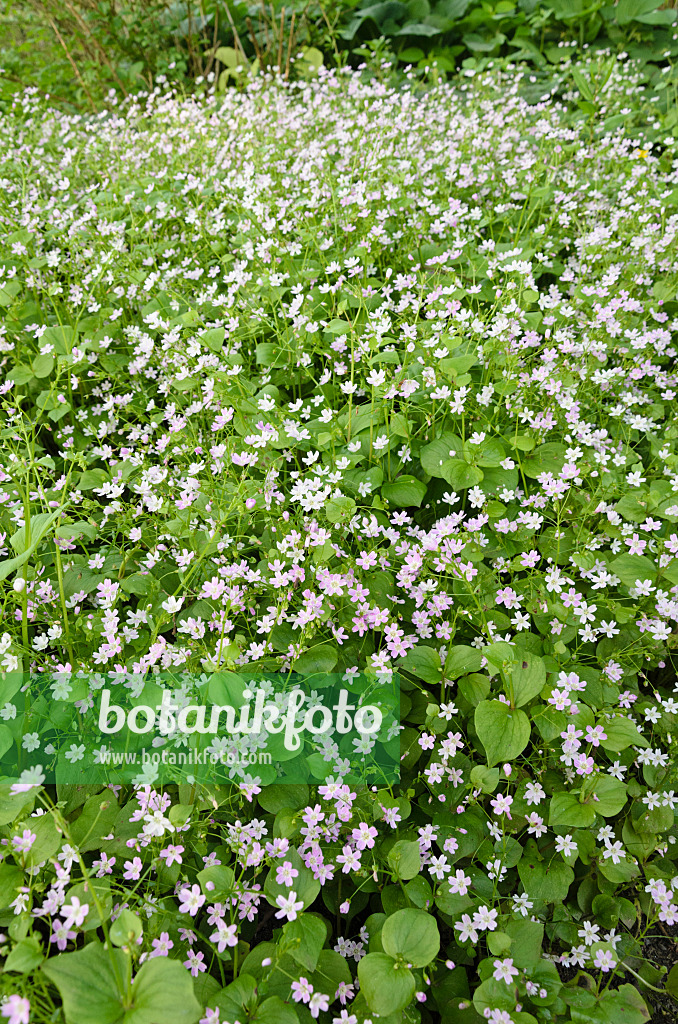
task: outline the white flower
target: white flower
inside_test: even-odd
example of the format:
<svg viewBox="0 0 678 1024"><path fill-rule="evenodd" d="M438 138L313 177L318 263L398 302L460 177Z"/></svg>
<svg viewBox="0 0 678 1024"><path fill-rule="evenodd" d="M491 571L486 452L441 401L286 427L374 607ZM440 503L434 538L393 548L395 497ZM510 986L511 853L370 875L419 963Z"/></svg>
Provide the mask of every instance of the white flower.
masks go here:
<svg viewBox="0 0 678 1024"><path fill-rule="evenodd" d="M280 909L276 912L275 917L279 919L286 917L288 921L294 921L297 917L297 911L303 910L303 901L297 901L297 895L295 891L291 890L288 896L280 895L276 898L276 904Z"/></svg>

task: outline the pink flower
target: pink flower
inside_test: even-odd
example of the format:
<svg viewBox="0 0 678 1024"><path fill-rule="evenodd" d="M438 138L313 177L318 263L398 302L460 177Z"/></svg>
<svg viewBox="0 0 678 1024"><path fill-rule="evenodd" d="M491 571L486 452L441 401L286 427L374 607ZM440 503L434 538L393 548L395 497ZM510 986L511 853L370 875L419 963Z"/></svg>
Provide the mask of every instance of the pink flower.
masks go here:
<svg viewBox="0 0 678 1024"><path fill-rule="evenodd" d="M7 999L0 1010L0 1014L4 1017L9 1019L7 1024L29 1024L30 1003L28 999L22 997L17 994L12 994Z"/></svg>
<svg viewBox="0 0 678 1024"><path fill-rule="evenodd" d="M150 953L149 958L152 958L160 956L168 956L170 950L174 947L174 943L169 937L169 933L163 931L158 938L152 940L153 951Z"/></svg>
<svg viewBox="0 0 678 1024"><path fill-rule="evenodd" d="M314 990L312 984L303 976L297 981L293 981L291 985L292 996L295 1002L309 1003Z"/></svg>
<svg viewBox="0 0 678 1024"><path fill-rule="evenodd" d="M50 943L57 943L58 948L61 952L67 948L67 941L76 939L76 932L69 930L62 921L57 918L52 922L53 929L53 933L50 938Z"/></svg>
<svg viewBox="0 0 678 1024"><path fill-rule="evenodd" d="M184 913L188 912L192 916L196 916L200 908L206 902L206 898L202 893L199 885L195 884L191 887L185 887L179 892L180 905L179 909L180 913Z"/></svg>
<svg viewBox="0 0 678 1024"><path fill-rule="evenodd" d="M220 1015L219 1007L213 1010L207 1007L205 1009L205 1017L200 1019L199 1024L220 1024L219 1019L219 1013ZM237 1020L234 1024L241 1024Z"/></svg>
<svg viewBox="0 0 678 1024"><path fill-rule="evenodd" d="M15 835L12 839L12 845L17 852L24 853L28 852L31 848L37 837L37 836L28 829L24 829L21 837Z"/></svg>
<svg viewBox="0 0 678 1024"><path fill-rule="evenodd" d="M141 859L138 857L134 857L132 861L125 861L124 864L125 871L123 873L123 878L127 880L138 880L140 876L143 865Z"/></svg>
<svg viewBox="0 0 678 1024"><path fill-rule="evenodd" d="M182 859L181 855L184 851L184 847L179 845L178 846L170 845L168 847L160 851L160 857L166 860L167 867L171 866L172 863L182 864Z"/></svg>
<svg viewBox="0 0 678 1024"><path fill-rule="evenodd" d="M204 958L204 954L201 952L196 953L191 950L188 954L188 959L182 965L189 969L193 977L198 977L200 972L206 971L207 967L203 962Z"/></svg>

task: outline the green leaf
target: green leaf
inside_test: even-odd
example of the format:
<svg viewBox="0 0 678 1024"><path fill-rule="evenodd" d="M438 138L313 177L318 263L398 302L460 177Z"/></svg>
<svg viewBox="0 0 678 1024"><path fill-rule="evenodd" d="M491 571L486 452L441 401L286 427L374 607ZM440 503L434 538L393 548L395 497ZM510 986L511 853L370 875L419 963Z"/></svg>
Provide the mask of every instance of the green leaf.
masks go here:
<svg viewBox="0 0 678 1024"><path fill-rule="evenodd" d="M622 26L626 25L635 20L643 20L658 8L662 6L662 0L620 0L614 10L615 20L618 25Z"/></svg>
<svg viewBox="0 0 678 1024"><path fill-rule="evenodd" d="M399 879L407 880L416 876L421 871L421 859L419 843L415 841L398 840L390 850L387 857L389 866Z"/></svg>
<svg viewBox="0 0 678 1024"><path fill-rule="evenodd" d="M422 467L429 476L440 478L446 478L443 469L444 464L460 455L463 447L461 439L455 434L444 432L442 435L422 448L419 456Z"/></svg>
<svg viewBox="0 0 678 1024"><path fill-rule="evenodd" d="M225 327L218 327L206 330L203 334L201 339L211 351L217 353L221 352L225 335ZM226 50L231 48L222 48Z"/></svg>
<svg viewBox="0 0 678 1024"><path fill-rule="evenodd" d="M126 976L128 960L127 954L120 950L105 951L102 944L95 941L76 952L63 954L48 960L41 969L49 980L57 987L62 1000L67 1024L91 1024L95 1021L99 1024L118 1024L124 1020L122 998L117 986L112 960L116 961L120 979Z"/></svg>
<svg viewBox="0 0 678 1024"><path fill-rule="evenodd" d="M138 916L128 910L123 910L110 927L110 937L112 942L117 946L127 946L134 945L142 933L142 924Z"/></svg>
<svg viewBox="0 0 678 1024"><path fill-rule="evenodd" d="M321 644L303 653L293 664L294 671L307 675L332 672L338 660L338 653L336 647L331 644Z"/></svg>
<svg viewBox="0 0 678 1024"><path fill-rule="evenodd" d="M603 749L619 753L631 745L644 748L649 746L647 739L639 732L637 726L626 717L618 717L610 721L603 722L603 728L607 738L600 741Z"/></svg>
<svg viewBox="0 0 678 1024"><path fill-rule="evenodd" d="M296 901L302 901L305 909L313 903L320 891L321 886L319 881L315 879L311 870L306 867L296 849L290 849L285 857L298 872L291 887L276 881L276 870L274 866L270 868L264 884L264 892L271 905L277 908L276 900L278 896L289 897L291 891L296 892Z"/></svg>
<svg viewBox="0 0 678 1024"><path fill-rule="evenodd" d="M324 58L322 52L315 47L312 46L306 47L302 50L302 60L307 63L316 71L324 64Z"/></svg>
<svg viewBox="0 0 678 1024"><path fill-rule="evenodd" d="M474 464L484 468L494 468L499 467L502 461L507 457L503 446L500 440L495 437L489 437L484 440L478 445L467 443L464 446L464 454L466 459Z"/></svg>
<svg viewBox="0 0 678 1024"><path fill-rule="evenodd" d="M608 775L601 775L597 781L593 792L592 803L596 813L606 817L615 816L621 811L627 800L627 786L619 780Z"/></svg>
<svg viewBox="0 0 678 1024"><path fill-rule="evenodd" d="M391 504L399 508L420 507L428 489L425 483L410 475L399 476L395 481L384 483L381 488L381 496Z"/></svg>
<svg viewBox="0 0 678 1024"><path fill-rule="evenodd" d="M233 869L226 865L212 865L197 872L197 879L203 892L209 892L211 899L222 901L229 899L234 894L235 876Z"/></svg>
<svg viewBox="0 0 678 1024"><path fill-rule="evenodd" d="M559 474L565 462L566 452L566 445L550 442L537 447L529 457L522 462L522 468L525 475L532 478L536 478L543 473Z"/></svg>
<svg viewBox="0 0 678 1024"><path fill-rule="evenodd" d="M645 1024L651 1020L651 1015L642 997L635 986L630 984L623 984L618 990L607 989L601 996L597 1006L586 1012L586 1020L594 1024Z"/></svg>
<svg viewBox="0 0 678 1024"><path fill-rule="evenodd" d="M381 1017L386 1017L402 1010L412 1001L415 991L415 978L411 971L402 965L397 965L395 960L384 952L369 953L358 962L358 976L361 990L370 1009Z"/></svg>
<svg viewBox="0 0 678 1024"><path fill-rule="evenodd" d="M288 1003L283 1001L279 996L274 995L264 1000L257 1008L254 1014L248 1019L254 1024L299 1024L299 1018L295 1008Z"/></svg>
<svg viewBox="0 0 678 1024"><path fill-rule="evenodd" d="M91 797L87 800L78 816L71 826L71 836L75 845L83 853L92 850L100 850L101 846L100 836L112 833L120 808L113 793L108 789Z"/></svg>
<svg viewBox="0 0 678 1024"><path fill-rule="evenodd" d="M157 957L145 961L133 982L132 991L133 1006L124 1015L124 1024L194 1024L202 1014L202 1009L194 994L191 975L179 961L161 957Z"/></svg>
<svg viewBox="0 0 678 1024"><path fill-rule="evenodd" d="M215 59L219 61L227 67L231 68L235 68L242 64L244 59L241 53L237 51L232 47L226 46L220 46L215 52Z"/></svg>
<svg viewBox="0 0 678 1024"><path fill-rule="evenodd" d="M483 479L484 474L480 468L473 466L462 460L458 459L448 459L441 468L441 475L446 481L456 492L470 488L480 483Z"/></svg>
<svg viewBox="0 0 678 1024"><path fill-rule="evenodd" d="M488 933L487 940L488 948L493 956L506 956L509 952L511 948L511 939L505 932L497 931Z"/></svg>
<svg viewBox="0 0 678 1024"><path fill-rule="evenodd" d="M505 673L510 679L510 686L507 693L513 696L512 703L519 708L540 693L546 681L546 670L543 660L538 656L528 651L517 654L517 660L513 661Z"/></svg>
<svg viewBox="0 0 678 1024"><path fill-rule="evenodd" d="M341 522L349 522L354 515L356 510L356 502L351 498L344 495L339 497L330 499L325 506L325 513L329 521L334 525L336 525Z"/></svg>
<svg viewBox="0 0 678 1024"><path fill-rule="evenodd" d="M0 562L0 581L6 579L9 574L25 564L39 545L51 526L60 516L65 505L61 507L51 514L39 514L31 519L31 545L26 549L26 532L24 526L9 539L15 550L20 552L17 557Z"/></svg>
<svg viewBox="0 0 678 1024"><path fill-rule="evenodd" d="M414 968L425 967L434 960L440 950L440 938L435 918L424 911L408 908L400 910L388 917L382 928L381 939L384 951L392 957L396 958L401 957Z"/></svg>
<svg viewBox="0 0 678 1024"><path fill-rule="evenodd" d="M654 582L657 574L657 567L649 558L639 555L624 554L614 559L610 566L612 572L619 577L626 586L633 587L637 580L649 579Z"/></svg>
<svg viewBox="0 0 678 1024"><path fill-rule="evenodd" d="M32 362L32 369L34 376L40 379L48 377L54 368L55 364L55 360L53 355L45 353L37 355Z"/></svg>
<svg viewBox="0 0 678 1024"><path fill-rule="evenodd" d="M561 860L555 858L549 863L524 856L518 864L518 873L524 889L527 894L531 899L543 901L549 903L560 903L565 901L570 887L574 879L574 871Z"/></svg>
<svg viewBox="0 0 678 1024"><path fill-rule="evenodd" d="M19 889L24 883L23 872L21 868L5 861L0 864L0 910L8 908L14 901L19 893Z"/></svg>
<svg viewBox="0 0 678 1024"><path fill-rule="evenodd" d="M3 970L7 972L14 972L26 974L36 969L44 961L44 955L39 940L33 936L22 939L13 949L6 960Z"/></svg>
<svg viewBox="0 0 678 1024"><path fill-rule="evenodd" d="M286 950L292 958L302 965L305 969L311 972L316 969L319 956L327 936L327 929L323 920L311 914L301 914L294 920L284 925L283 932L286 943Z"/></svg>
<svg viewBox="0 0 678 1024"><path fill-rule="evenodd" d="M261 808L270 813L275 814L284 809L299 810L307 805L309 798L309 788L304 784L294 785L282 783L266 786L258 797L258 801Z"/></svg>
<svg viewBox="0 0 678 1024"><path fill-rule="evenodd" d="M473 1004L481 1019L486 1019L485 1012L493 1009L511 1011L510 1016L512 1021L516 1021L514 994L504 981L498 981L491 977L481 983L475 991L473 998Z"/></svg>
<svg viewBox="0 0 678 1024"><path fill-rule="evenodd" d="M518 967L529 968L541 961L544 935L544 926L543 922L514 917L503 926L505 931L512 938L511 953L512 958Z"/></svg>
<svg viewBox="0 0 678 1024"><path fill-rule="evenodd" d="M4 826L17 819L26 807L29 812L32 808L34 799L30 792L12 795L8 785L1 785L0 790L0 826ZM2 694L3 700L9 700L12 695L17 692L23 680L19 672L14 679L19 681L19 685L15 687L11 695ZM7 866L7 862L0 862L0 876L3 868Z"/></svg>
<svg viewBox="0 0 678 1024"><path fill-rule="evenodd" d="M586 100L593 101L594 95L590 82L585 77L578 69L573 68L572 73L575 84L581 96Z"/></svg>
<svg viewBox="0 0 678 1024"><path fill-rule="evenodd" d="M445 677L451 680L455 680L461 676L478 671L482 665L483 659L483 653L477 648L464 645L457 645L450 648L445 661Z"/></svg>
<svg viewBox="0 0 678 1024"><path fill-rule="evenodd" d="M401 668L430 684L436 684L440 682L441 672L440 656L438 651L430 647L418 646L407 652L400 665Z"/></svg>
<svg viewBox="0 0 678 1024"><path fill-rule="evenodd" d="M489 766L491 767L501 761L510 761L519 755L526 747L530 738L530 723L525 713L517 709L512 709L506 704L497 700L483 701L475 708L474 721L477 734L485 749Z"/></svg>
<svg viewBox="0 0 678 1024"><path fill-rule="evenodd" d="M55 855L63 841L63 835L58 830L51 814L47 814L34 818L30 818L20 823L18 827L19 830L28 829L37 837L29 850L25 855L26 864L30 867L34 867L46 861Z"/></svg>
<svg viewBox="0 0 678 1024"><path fill-rule="evenodd" d="M563 791L554 793L550 803L549 826L556 826L566 828L588 828L595 822L595 811L593 806L580 802L575 794Z"/></svg>
<svg viewBox="0 0 678 1024"><path fill-rule="evenodd" d="M224 1020L237 1020L244 1015L244 1008L252 1004L256 999L257 982L255 977L245 972L219 992L214 1001L213 1005L219 1008Z"/></svg>
<svg viewBox="0 0 678 1024"><path fill-rule="evenodd" d="M475 766L471 771L470 776L470 780L474 789L479 789L483 792L489 794L493 793L496 789L499 783L500 773L498 768L488 768L481 766Z"/></svg>

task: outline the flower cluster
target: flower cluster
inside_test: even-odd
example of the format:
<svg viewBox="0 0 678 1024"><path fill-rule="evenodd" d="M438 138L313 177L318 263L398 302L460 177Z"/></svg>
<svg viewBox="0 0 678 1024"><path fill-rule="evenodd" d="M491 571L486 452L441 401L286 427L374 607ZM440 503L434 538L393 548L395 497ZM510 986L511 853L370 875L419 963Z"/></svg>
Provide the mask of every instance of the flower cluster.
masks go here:
<svg viewBox="0 0 678 1024"><path fill-rule="evenodd" d="M406 1012L410 1022L455 1012L499 1024L594 1019L647 1019L636 988L607 985L614 972L638 974L646 934L678 924L675 736L678 719L678 429L671 414L677 394L678 161L613 127L586 130L556 98L528 104L518 76L494 72L422 91L325 69L289 86L262 79L196 103L160 86L95 120L45 109L36 93L20 93L0 119L4 249L0 271L0 406L0 592L5 616L0 648L0 773L14 784L0 803L2 948L13 987L0 1011L13 1024L51 1021L58 997L81 1020L97 1015L73 977L95 971L112 1005L140 1006L162 1021L358 1024ZM141 704L159 673L173 673L178 706L189 704L189 679L223 678L224 687L276 672L400 684L400 721L389 736L401 771L398 785L364 785L332 734L295 774L281 749L272 765L243 764L257 746L251 737L216 737L215 751L240 755L228 783L42 786L53 750L47 737L67 704L85 715L110 674ZM88 779L85 747L74 742L65 759ZM621 96L636 80L620 63L611 79ZM589 976L586 988L569 983L573 967ZM41 984L29 1007L30 978L39 968Z"/></svg>

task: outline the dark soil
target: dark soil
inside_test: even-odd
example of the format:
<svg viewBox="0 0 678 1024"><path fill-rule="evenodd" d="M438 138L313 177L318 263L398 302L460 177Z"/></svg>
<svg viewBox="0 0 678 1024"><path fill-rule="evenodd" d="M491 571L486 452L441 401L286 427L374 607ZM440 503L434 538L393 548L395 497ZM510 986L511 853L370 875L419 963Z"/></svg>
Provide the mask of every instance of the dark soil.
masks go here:
<svg viewBox="0 0 678 1024"><path fill-rule="evenodd" d="M669 972L674 964L678 963L678 928L675 926L671 928L665 926L666 935L657 936L646 940L643 951L647 959L655 966L659 967L664 966ZM678 1024L678 1003L668 995L663 996L652 993L646 993L652 997L648 1002L651 1006L653 1013L651 1018L652 1024ZM631 978L637 985L641 990L643 986Z"/></svg>

